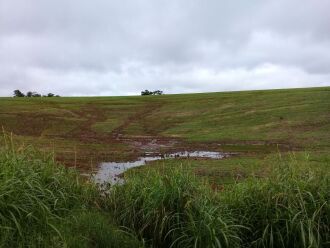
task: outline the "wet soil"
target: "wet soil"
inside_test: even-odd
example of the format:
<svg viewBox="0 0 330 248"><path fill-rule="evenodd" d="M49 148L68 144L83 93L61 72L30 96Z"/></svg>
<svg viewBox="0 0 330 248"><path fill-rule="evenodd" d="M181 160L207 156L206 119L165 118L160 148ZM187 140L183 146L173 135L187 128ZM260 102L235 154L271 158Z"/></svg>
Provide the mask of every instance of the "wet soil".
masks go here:
<svg viewBox="0 0 330 248"><path fill-rule="evenodd" d="M92 178L95 182L99 184L110 183L111 185L124 182L122 175L126 170L136 167L146 165L148 162L153 161L168 159L187 158L215 159L222 159L231 155L228 153L217 152L207 151L195 151L191 152L187 151L183 151L181 152L167 153L163 154L159 153L154 153L150 152L141 157L134 161L126 162L107 162L101 163L96 173Z"/></svg>
<svg viewBox="0 0 330 248"><path fill-rule="evenodd" d="M80 151L61 151L57 155L57 160L69 166L73 166L80 168L84 171L88 171L92 165L95 167L101 162L108 161L134 161L148 153L155 153L166 154L182 151L192 152L194 151L237 152L243 154L249 154L279 150L281 151L297 149L291 145L280 141L248 141L226 140L211 142L190 142L183 139L172 137L164 137L159 134L159 130L152 130L145 128L145 135L135 136L125 134L125 131L132 123L139 122L147 116L152 115L162 107L162 103L156 103L141 107L131 116L126 119L123 124L114 129L111 133L93 131L93 125L107 120L107 110L101 106L94 104L87 104L79 110L72 110L70 113L80 120L73 129L65 133L54 135L45 135L52 139L66 140L83 147ZM52 121L54 117L43 113L32 117L38 122L22 121L22 128L18 130L18 134L23 135L29 130L29 135L40 136L47 123ZM122 147L126 148L117 151L115 147ZM107 149L107 147L114 147L110 153ZM46 124L42 121L48 121ZM95 143L98 146L94 148Z"/></svg>

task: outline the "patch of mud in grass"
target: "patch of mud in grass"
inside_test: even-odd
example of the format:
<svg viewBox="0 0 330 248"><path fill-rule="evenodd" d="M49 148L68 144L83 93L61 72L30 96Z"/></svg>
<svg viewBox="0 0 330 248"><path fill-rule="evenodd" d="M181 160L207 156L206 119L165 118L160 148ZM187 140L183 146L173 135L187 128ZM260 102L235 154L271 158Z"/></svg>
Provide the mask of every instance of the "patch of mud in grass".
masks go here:
<svg viewBox="0 0 330 248"><path fill-rule="evenodd" d="M123 183L122 174L126 171L131 168L137 167L145 165L149 162L154 161L165 159L188 158L214 159L222 159L230 155L227 153L208 151L191 151L193 152L185 151L182 152L175 152L166 154L154 153L145 153L145 156L139 158L135 161L127 162L109 162L101 163L99 168L96 174L92 178L95 182L99 184L110 183L110 184Z"/></svg>

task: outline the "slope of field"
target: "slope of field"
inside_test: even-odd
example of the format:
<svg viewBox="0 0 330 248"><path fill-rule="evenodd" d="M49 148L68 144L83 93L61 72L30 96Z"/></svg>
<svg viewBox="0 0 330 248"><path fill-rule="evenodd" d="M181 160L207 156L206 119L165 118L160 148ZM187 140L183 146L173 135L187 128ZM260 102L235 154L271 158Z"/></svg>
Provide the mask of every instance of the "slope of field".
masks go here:
<svg viewBox="0 0 330 248"><path fill-rule="evenodd" d="M7 131L13 132L17 139L40 147L46 150L55 151L57 159L69 165L74 165L84 168L89 168L96 165L100 161L130 160L149 150L156 151L165 151L169 149L189 149L200 148L214 150L237 151L246 156L262 158L279 150L286 151L292 150L301 151L307 151L321 161L329 162L330 134L330 87L320 88L214 93L153 96L117 97L51 98L0 98L0 125ZM233 158L234 164L244 164L241 158ZM225 160L223 163L232 163Z"/></svg>
<svg viewBox="0 0 330 248"><path fill-rule="evenodd" d="M97 185L82 179L76 170L67 168L55 162L52 154L39 151L30 146L15 146L11 136L4 135L5 145L0 148L0 247L142 247L171 247L175 248L206 247L230 248L255 247L267 248L288 247L330 247L330 217L329 172L328 168L318 169L313 167L308 157L300 161L295 158L288 160L279 157L272 163L267 177L260 178L252 176L241 182L236 182L216 188L198 177L187 167L169 162L172 166L144 168L143 173L131 171L125 175L125 184L112 186L106 185L100 189Z"/></svg>
<svg viewBox="0 0 330 248"><path fill-rule="evenodd" d="M5 133L0 142L0 247L219 247L328 247L330 243L329 226L330 105L330 87L321 88L240 92L136 97L50 98L0 98L0 123ZM231 151L233 156L220 160L187 158L159 160L125 172L125 184L112 186L108 184L100 188L96 184L82 178L76 170L61 166L56 160L88 172L94 171L98 163L104 161L125 161L134 159L146 152L161 152L189 150Z"/></svg>

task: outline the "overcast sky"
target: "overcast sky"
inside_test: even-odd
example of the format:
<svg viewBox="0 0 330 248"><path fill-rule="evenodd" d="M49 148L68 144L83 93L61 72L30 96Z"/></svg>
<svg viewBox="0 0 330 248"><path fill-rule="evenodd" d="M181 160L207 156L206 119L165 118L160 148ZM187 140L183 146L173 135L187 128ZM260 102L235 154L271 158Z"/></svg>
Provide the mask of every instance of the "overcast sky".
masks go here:
<svg viewBox="0 0 330 248"><path fill-rule="evenodd" d="M168 93L178 93L277 88L330 86L330 0L119 0L0 0L0 96L10 96L15 88L24 91L34 90L43 93L53 92L62 95L126 95L137 94L144 89L160 89Z"/></svg>

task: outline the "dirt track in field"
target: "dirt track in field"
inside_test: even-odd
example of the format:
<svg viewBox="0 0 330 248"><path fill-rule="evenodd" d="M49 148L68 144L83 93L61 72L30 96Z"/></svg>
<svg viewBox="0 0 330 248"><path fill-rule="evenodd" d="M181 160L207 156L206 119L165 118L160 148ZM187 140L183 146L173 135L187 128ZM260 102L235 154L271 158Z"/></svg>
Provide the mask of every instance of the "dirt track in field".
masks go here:
<svg viewBox="0 0 330 248"><path fill-rule="evenodd" d="M125 159L134 159L146 152L167 153L167 152L200 150L213 151L222 151L227 146L235 147L236 146L245 146L249 145L262 147L267 146L272 146L279 142L249 141L233 141L203 142L189 142L183 139L160 136L157 131L148 129L143 123L143 119L154 114L158 110L162 107L162 103L157 103L150 105L145 105L135 113L127 117L122 124L117 127L110 133L93 131L93 125L107 120L107 116L104 108L95 104L87 104L77 111L72 111L79 120L73 130L65 134L57 135L50 135L49 138L58 138L64 140L70 140L77 144L84 144L87 148L68 158L64 153L57 155L58 160L70 166L74 164L79 167L86 167L86 164L90 164L90 157L98 158L98 163L108 158L107 149L101 150L93 149L89 146L95 144L109 146L123 145L127 148L124 155ZM55 117L45 114L38 114L38 116L32 115L30 117L34 122L23 122L28 123L22 126L22 132L18 130L20 135L25 135L26 130L30 130L28 134L38 137L42 132L46 122L48 123L53 121ZM137 135L127 135L125 132L129 126L134 123L142 123L143 132L145 135L135 136ZM280 147L281 150L290 150L293 148L289 145L284 143ZM112 151L111 157L117 157L113 155L114 151Z"/></svg>
<svg viewBox="0 0 330 248"><path fill-rule="evenodd" d="M112 131L112 135L115 139L119 139L120 141L120 137L123 136L124 131L128 126L134 122L137 122L148 116L153 114L153 112L160 108L161 108L162 104L153 104L152 106L148 105L150 106L147 105L140 111L129 117L128 118L123 124L116 128Z"/></svg>

